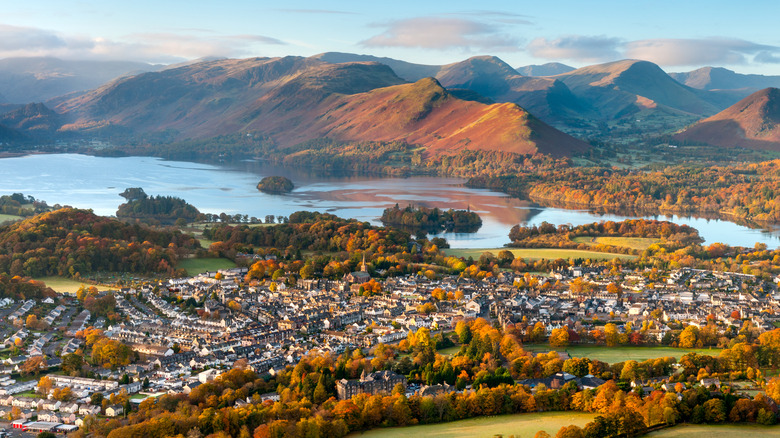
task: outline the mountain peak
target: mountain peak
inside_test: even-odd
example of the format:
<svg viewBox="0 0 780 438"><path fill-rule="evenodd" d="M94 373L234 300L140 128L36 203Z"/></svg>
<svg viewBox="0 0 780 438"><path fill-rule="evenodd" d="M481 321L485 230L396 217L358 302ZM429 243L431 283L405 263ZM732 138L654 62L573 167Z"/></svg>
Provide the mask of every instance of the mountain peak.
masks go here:
<svg viewBox="0 0 780 438"><path fill-rule="evenodd" d="M515 70L521 74L527 76L552 76L569 72L576 69L565 64L554 62L538 65L532 65L516 68Z"/></svg>
<svg viewBox="0 0 780 438"><path fill-rule="evenodd" d="M728 108L713 116L698 122L675 136L679 140L706 144L724 147L739 147L780 151L780 89L770 87L757 91Z"/></svg>

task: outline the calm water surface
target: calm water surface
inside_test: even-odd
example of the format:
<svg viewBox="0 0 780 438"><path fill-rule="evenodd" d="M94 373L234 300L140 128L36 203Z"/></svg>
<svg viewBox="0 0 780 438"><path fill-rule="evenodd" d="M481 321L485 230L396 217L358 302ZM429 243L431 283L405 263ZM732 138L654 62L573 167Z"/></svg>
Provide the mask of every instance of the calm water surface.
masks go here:
<svg viewBox="0 0 780 438"><path fill-rule="evenodd" d="M147 157L106 158L72 154L52 154L0 159L0 194L19 192L47 201L51 205L56 203L82 208L91 208L99 215L114 215L119 205L125 201L118 194L128 187L141 187L150 195L169 195L183 198L205 213L239 213L262 218L269 214L286 216L298 210L326 211L342 217L355 218L377 224L383 210L397 203L403 206L410 204L444 208L469 209L480 213L484 225L476 234L443 233L453 247L472 248L498 247L508 242L508 230L515 224L538 224L545 221L555 224L567 223L577 225L602 220L622 220L631 216L595 214L589 211L539 207L531 203L488 190L462 187L463 179L435 177L390 178L357 176L325 177L250 161L235 163L210 164L170 161ZM672 216L655 216L697 228L708 243L721 242L733 245L752 246L757 242L766 243L771 249L780 246L780 230L752 229L726 221ZM258 191L255 186L263 176L285 175L295 183L296 189L288 195L267 195Z"/></svg>

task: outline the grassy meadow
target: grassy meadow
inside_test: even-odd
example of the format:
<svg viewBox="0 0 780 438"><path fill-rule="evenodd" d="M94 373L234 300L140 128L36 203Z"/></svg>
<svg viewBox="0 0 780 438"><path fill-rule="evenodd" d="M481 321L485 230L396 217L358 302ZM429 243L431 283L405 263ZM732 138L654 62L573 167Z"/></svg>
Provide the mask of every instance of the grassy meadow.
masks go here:
<svg viewBox="0 0 780 438"><path fill-rule="evenodd" d="M573 412L544 412L542 413L529 413L476 418L438 424L403 427L374 429L369 431L350 434L349 437L382 438L403 438L411 436L416 436L430 438L492 438L496 435L522 437L533 437L538 431L544 430L554 437L560 428L573 424L583 427L594 418L597 414Z"/></svg>
<svg viewBox="0 0 780 438"><path fill-rule="evenodd" d="M575 345L563 348L555 348L551 347L547 344L526 344L522 346L526 351L539 352L545 352L553 350L561 352L566 351L571 357L586 357L612 364L629 360L633 360L640 362L645 360L671 356L679 360L681 356L692 351L701 354L716 356L720 354L721 350L716 348L710 349L684 349L668 347L617 346L615 347L610 347L595 345Z"/></svg>
<svg viewBox="0 0 780 438"><path fill-rule="evenodd" d="M661 241L660 239L654 238L626 237L616 237L604 236L600 237L580 236L572 239L575 242L580 243L584 243L591 246L602 245L607 245L626 248L643 251L652 245Z"/></svg>
<svg viewBox="0 0 780 438"><path fill-rule="evenodd" d="M221 258L192 258L180 260L177 267L185 269L190 276L196 275L208 271L215 271L221 269L227 269L236 267L235 263L227 259Z"/></svg>
<svg viewBox="0 0 780 438"><path fill-rule="evenodd" d="M91 286L92 284L67 278L55 276L50 276L48 277L43 277L35 278L35 280L41 281L57 292L64 293L75 294L82 285ZM114 289L116 288L97 285L98 289L103 290L110 289Z"/></svg>
<svg viewBox="0 0 780 438"><path fill-rule="evenodd" d="M12 215L4 214L0 214L0 224L8 222L14 222L23 219L21 216Z"/></svg>
<svg viewBox="0 0 780 438"><path fill-rule="evenodd" d="M741 438L780 437L780 426L765 426L754 424L736 424L714 425L682 424L673 427L650 433L644 436L648 438L708 438L723 435L728 435L732 434Z"/></svg>
<svg viewBox="0 0 780 438"><path fill-rule="evenodd" d="M486 249L445 249L446 254L450 256L478 259L484 252L490 252L496 256L499 252L506 249L512 252L516 258L522 258L525 260L533 260L546 259L548 260L578 258L597 260L610 260L616 258L620 258L625 260L637 258L636 256L623 254L619 254L573 249L541 248L488 248Z"/></svg>

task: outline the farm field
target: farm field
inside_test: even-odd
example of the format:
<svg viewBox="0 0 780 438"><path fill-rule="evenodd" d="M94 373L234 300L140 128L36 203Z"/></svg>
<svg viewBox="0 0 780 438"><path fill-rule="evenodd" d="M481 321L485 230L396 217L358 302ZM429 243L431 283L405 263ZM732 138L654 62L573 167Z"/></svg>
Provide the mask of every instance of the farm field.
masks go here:
<svg viewBox="0 0 780 438"><path fill-rule="evenodd" d="M68 293L75 294L82 285L89 286L93 284L78 281L67 278L55 276L51 276L47 277L43 277L35 278L35 280L41 281L54 290L54 291L62 293ZM109 289L116 289L99 285L97 287L102 290Z"/></svg>
<svg viewBox="0 0 780 438"><path fill-rule="evenodd" d="M717 436L733 435L742 438L780 437L780 426L764 426L753 424L706 425L682 424L677 426L650 433L644 436L648 438L707 438Z"/></svg>
<svg viewBox="0 0 780 438"><path fill-rule="evenodd" d="M682 355L693 351L699 354L704 354L712 356L720 355L721 349L716 348L710 349L684 349L668 347L656 347L624 346L608 347L600 345L575 345L557 349L551 347L547 344L527 344L522 346L526 351L539 352L544 352L554 350L560 352L565 351L572 357L587 357L612 364L629 360L635 360L639 362L646 360L670 356L674 357L679 360Z"/></svg>
<svg viewBox="0 0 780 438"><path fill-rule="evenodd" d="M354 438L360 437L371 438L389 438L415 436L430 438L492 438L496 435L522 437L533 437L539 430L544 430L554 437L561 427L573 424L583 427L594 418L597 414L573 412L545 412L543 413L531 413L485 417L470 419L438 424L379 429L375 429L361 433L354 433L347 436Z"/></svg>
<svg viewBox="0 0 780 438"><path fill-rule="evenodd" d="M601 237L579 236L572 239L575 242L580 243L584 243L591 246L601 245L599 244L628 248L642 251L654 244L660 242L660 239L654 238L626 237L615 237L605 236Z"/></svg>
<svg viewBox="0 0 780 438"><path fill-rule="evenodd" d="M578 258L600 260L608 260L616 258L620 258L625 260L637 258L633 255L608 253L593 251L570 249L546 248L489 248L487 249L445 249L446 254L450 256L478 259L484 252L490 252L497 256L499 251L506 250L511 251L516 258L522 258L526 260L533 260L546 259L548 260Z"/></svg>
<svg viewBox="0 0 780 438"><path fill-rule="evenodd" d="M185 269L190 276L196 275L204 272L232 268L236 267L235 263L227 259L221 258L192 258L188 259L179 260L178 267Z"/></svg>

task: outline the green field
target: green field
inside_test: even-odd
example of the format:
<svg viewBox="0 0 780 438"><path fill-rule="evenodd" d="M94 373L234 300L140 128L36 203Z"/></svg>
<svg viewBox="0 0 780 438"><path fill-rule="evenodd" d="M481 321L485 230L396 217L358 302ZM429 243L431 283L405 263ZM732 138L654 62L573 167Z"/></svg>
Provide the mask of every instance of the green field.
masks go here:
<svg viewBox="0 0 780 438"><path fill-rule="evenodd" d="M456 345L456 346L449 347L438 350L437 349L437 353L443 356L452 356L456 354L460 351L461 347L460 345Z"/></svg>
<svg viewBox="0 0 780 438"><path fill-rule="evenodd" d="M600 260L607 260L616 258L620 258L625 260L637 258L633 255L617 254L592 251L571 249L543 248L489 248L487 249L445 249L446 254L450 256L478 259L484 252L490 252L496 256L498 252L506 249L512 252L516 258L522 258L526 260L533 260L546 259L548 260L578 258Z"/></svg>
<svg viewBox="0 0 780 438"><path fill-rule="evenodd" d="M716 348L710 349L683 349L668 347L656 347L624 346L608 347L600 345L575 345L564 348L553 348L546 344L527 344L522 346L524 350L534 352L545 352L553 350L561 352L565 351L572 357L586 357L612 364L629 360L634 360L640 362L645 360L671 356L679 360L681 356L692 351L701 354L716 356L720 354L721 350Z"/></svg>
<svg viewBox="0 0 780 438"><path fill-rule="evenodd" d="M221 258L192 258L182 260L179 262L177 267L185 269L189 275L197 275L197 274L209 271L216 271L220 269L227 269L236 267L235 263L227 259Z"/></svg>
<svg viewBox="0 0 780 438"><path fill-rule="evenodd" d="M35 278L35 280L42 281L49 287L55 291L61 293L70 293L75 294L82 285L89 286L93 284L78 281L68 278L53 276L43 277ZM95 286L100 290L116 290L116 288L99 285Z"/></svg>
<svg viewBox="0 0 780 438"><path fill-rule="evenodd" d="M14 222L23 219L21 216L12 215L4 214L0 214L0 223L10 222Z"/></svg>
<svg viewBox="0 0 780 438"><path fill-rule="evenodd" d="M654 244L660 242L660 239L654 238L624 237L607 237L609 236L600 237L580 236L573 239L574 242L587 244L593 246L601 244L638 250L642 251Z"/></svg>
<svg viewBox="0 0 780 438"><path fill-rule="evenodd" d="M374 429L366 432L350 434L349 437L388 438L415 436L430 438L444 437L451 438L491 438L497 435L521 437L533 437L539 430L544 430L554 437L560 428L574 424L583 427L594 418L596 414L573 412L545 412L543 413L533 413L484 417L430 425L421 425L397 428Z"/></svg>
<svg viewBox="0 0 780 438"><path fill-rule="evenodd" d="M692 438L706 438L723 435L732 434L741 438L780 437L780 426L763 426L754 424L704 425L683 424L651 433L643 436L650 438L675 438L679 437Z"/></svg>

